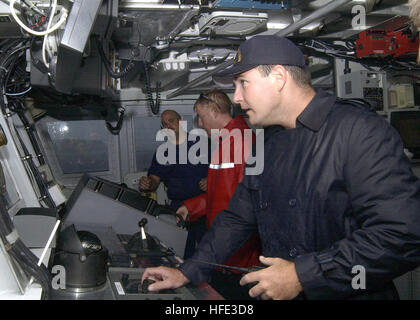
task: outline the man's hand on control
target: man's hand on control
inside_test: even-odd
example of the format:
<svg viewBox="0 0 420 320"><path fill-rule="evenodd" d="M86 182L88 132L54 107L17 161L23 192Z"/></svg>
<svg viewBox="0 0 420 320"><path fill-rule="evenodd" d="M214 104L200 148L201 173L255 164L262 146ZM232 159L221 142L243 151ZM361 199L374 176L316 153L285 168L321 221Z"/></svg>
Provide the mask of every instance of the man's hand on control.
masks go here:
<svg viewBox="0 0 420 320"><path fill-rule="evenodd" d="M186 221L188 214L189 213L187 207L183 205L184 206L179 207L177 211L175 212L180 215L181 215L184 220L185 221ZM177 217L177 223L179 223L178 219Z"/></svg>
<svg viewBox="0 0 420 320"><path fill-rule="evenodd" d="M142 191L150 191L151 186L152 182L153 181L149 178L144 176L140 178L139 185L139 190Z"/></svg>
<svg viewBox="0 0 420 320"><path fill-rule="evenodd" d="M249 273L243 276L240 281L240 285L244 285L250 283L259 282L249 290L249 295L252 297L262 296L260 297L265 300L271 299L278 300L286 300L295 298L302 290L301 285L297 276L294 263L280 258L269 258L260 256L261 263L268 266L267 268L254 272Z"/></svg>
<svg viewBox="0 0 420 320"><path fill-rule="evenodd" d="M207 177L203 178L199 181L199 187L201 191L206 192L207 192Z"/></svg>
<svg viewBox="0 0 420 320"><path fill-rule="evenodd" d="M142 276L141 283L146 279L150 279L156 282L149 285L148 290L151 291L157 291L165 289L174 289L182 286L190 282L183 274L182 272L177 269L161 266L160 267L146 268Z"/></svg>

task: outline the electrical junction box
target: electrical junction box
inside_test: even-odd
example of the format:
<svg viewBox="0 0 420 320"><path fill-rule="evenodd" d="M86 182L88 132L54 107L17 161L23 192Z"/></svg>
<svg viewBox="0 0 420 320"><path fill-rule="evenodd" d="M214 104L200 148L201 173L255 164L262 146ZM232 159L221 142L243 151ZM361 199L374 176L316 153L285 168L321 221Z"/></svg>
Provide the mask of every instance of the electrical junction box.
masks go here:
<svg viewBox="0 0 420 320"><path fill-rule="evenodd" d="M361 70L355 72L344 74L340 76L339 80L341 84L338 91L338 96L342 98L358 98L372 101L376 103L376 111L388 111L388 93L386 76L386 72L373 72L365 70Z"/></svg>
<svg viewBox="0 0 420 320"><path fill-rule="evenodd" d="M199 24L200 34L208 34L213 33L219 35L246 35L266 26L268 18L268 13L229 12L227 11L219 11L208 14L203 14L200 18L198 24Z"/></svg>

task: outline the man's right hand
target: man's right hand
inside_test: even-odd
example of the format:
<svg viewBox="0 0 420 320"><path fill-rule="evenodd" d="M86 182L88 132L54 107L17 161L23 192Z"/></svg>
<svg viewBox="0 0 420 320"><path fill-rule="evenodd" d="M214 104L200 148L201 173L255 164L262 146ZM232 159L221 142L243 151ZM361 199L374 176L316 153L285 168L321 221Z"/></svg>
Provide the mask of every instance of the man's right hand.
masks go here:
<svg viewBox="0 0 420 320"><path fill-rule="evenodd" d="M149 178L144 176L140 178L139 185L139 190L142 191L150 191L152 180Z"/></svg>
<svg viewBox="0 0 420 320"><path fill-rule="evenodd" d="M182 286L190 282L183 274L182 272L177 269L161 266L160 267L146 268L142 276L141 283L146 279L150 279L156 282L149 285L148 290L151 291L157 291L165 289L174 289Z"/></svg>
<svg viewBox="0 0 420 320"><path fill-rule="evenodd" d="M184 205L180 206L176 212L177 214L181 215L184 220L185 221L186 221L188 214L189 213L187 207ZM177 219L177 223L179 223L178 218Z"/></svg>
<svg viewBox="0 0 420 320"><path fill-rule="evenodd" d="M207 192L207 177L203 178L199 181L199 187L201 191L206 192Z"/></svg>

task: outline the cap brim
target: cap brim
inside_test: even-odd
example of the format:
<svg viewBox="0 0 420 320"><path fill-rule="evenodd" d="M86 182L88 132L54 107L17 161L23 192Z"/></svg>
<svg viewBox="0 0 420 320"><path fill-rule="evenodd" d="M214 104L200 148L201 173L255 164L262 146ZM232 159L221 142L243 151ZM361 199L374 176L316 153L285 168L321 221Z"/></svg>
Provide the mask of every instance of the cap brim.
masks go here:
<svg viewBox="0 0 420 320"><path fill-rule="evenodd" d="M220 72L214 74L213 77L218 78L231 78L237 75L252 69L259 65L257 65L251 64L253 65L245 64L240 64L238 63Z"/></svg>

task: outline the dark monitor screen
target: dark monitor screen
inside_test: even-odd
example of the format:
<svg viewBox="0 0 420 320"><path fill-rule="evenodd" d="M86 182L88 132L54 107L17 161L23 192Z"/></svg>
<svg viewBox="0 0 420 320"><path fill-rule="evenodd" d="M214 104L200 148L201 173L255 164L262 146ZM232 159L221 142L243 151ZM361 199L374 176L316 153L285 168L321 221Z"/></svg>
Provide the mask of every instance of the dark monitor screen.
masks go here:
<svg viewBox="0 0 420 320"><path fill-rule="evenodd" d="M420 110L413 111L400 111L392 112L390 118L391 125L398 131L403 141L404 147L414 154L414 158L420 158Z"/></svg>
<svg viewBox="0 0 420 320"><path fill-rule="evenodd" d="M47 157L48 163L57 182L65 186L75 186L83 174L88 173L115 181L119 181L119 165L118 142L117 138L108 131L103 120L60 121L50 117L45 117L36 123L36 127L39 134L42 146Z"/></svg>

